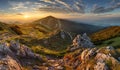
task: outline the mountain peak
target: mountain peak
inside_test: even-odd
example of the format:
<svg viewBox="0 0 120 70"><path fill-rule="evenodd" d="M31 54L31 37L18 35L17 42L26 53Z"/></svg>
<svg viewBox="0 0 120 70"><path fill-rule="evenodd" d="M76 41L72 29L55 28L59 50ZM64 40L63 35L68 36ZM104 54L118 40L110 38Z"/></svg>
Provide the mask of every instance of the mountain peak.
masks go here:
<svg viewBox="0 0 120 70"><path fill-rule="evenodd" d="M44 17L47 18L52 18L56 19L56 18L50 15L51 16Z"/></svg>
<svg viewBox="0 0 120 70"><path fill-rule="evenodd" d="M36 22L43 21L48 21L50 19L58 19L54 17L50 15L51 16L47 16L38 20L34 21Z"/></svg>

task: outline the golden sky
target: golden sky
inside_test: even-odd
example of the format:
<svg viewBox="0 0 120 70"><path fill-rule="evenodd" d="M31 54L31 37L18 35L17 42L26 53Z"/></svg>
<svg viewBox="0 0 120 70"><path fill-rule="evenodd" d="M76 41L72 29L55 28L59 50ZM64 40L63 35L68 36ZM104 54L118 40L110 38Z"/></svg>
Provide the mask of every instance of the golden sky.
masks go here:
<svg viewBox="0 0 120 70"><path fill-rule="evenodd" d="M29 22L31 22L35 20L40 19L47 16L51 15L55 17L60 18L74 20L79 20L81 22L85 22L96 21L96 22L94 23L99 22L95 20L100 20L102 21L98 21L102 23L107 21L107 22L112 20L112 24L113 23L117 22L115 23L119 24L120 20L119 21L120 15L120 0L102 0L104 1L98 0L66 0L0 0L0 21L7 22L16 22L16 21L24 23Z"/></svg>

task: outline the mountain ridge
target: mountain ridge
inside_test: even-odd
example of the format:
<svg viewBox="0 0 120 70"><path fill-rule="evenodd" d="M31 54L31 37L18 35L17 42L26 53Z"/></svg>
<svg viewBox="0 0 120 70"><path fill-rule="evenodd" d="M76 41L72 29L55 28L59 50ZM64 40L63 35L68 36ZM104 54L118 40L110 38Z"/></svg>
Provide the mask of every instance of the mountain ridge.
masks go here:
<svg viewBox="0 0 120 70"><path fill-rule="evenodd" d="M91 33L95 32L100 29L102 28L97 26L87 24L81 23L76 22L64 19L59 18L61 19L57 18L56 18L52 16L49 16L35 21L35 22L39 23L43 24L42 23L47 25L49 25L47 26L52 25L52 28L54 24L55 26L55 23L58 23L60 29L70 32L79 33ZM52 23L50 22L51 19L52 21ZM52 24L48 24L50 23ZM48 21L49 19L49 22ZM68 26L69 26L69 27L68 28ZM85 28L86 28L86 29L85 30ZM88 29L87 30L87 28L88 28ZM72 29L73 29L73 30L72 31ZM79 30L79 31L78 32L78 30Z"/></svg>

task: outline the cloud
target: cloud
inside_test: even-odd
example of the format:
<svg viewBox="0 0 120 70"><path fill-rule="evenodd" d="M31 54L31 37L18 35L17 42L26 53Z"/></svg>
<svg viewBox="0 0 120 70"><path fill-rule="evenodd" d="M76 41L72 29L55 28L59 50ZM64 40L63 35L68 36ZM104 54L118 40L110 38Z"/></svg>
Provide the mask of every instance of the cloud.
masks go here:
<svg viewBox="0 0 120 70"><path fill-rule="evenodd" d="M66 9L63 9L59 7L53 7L55 8L51 7L47 7L43 8L39 8L38 11L46 12L55 13L69 13L71 12Z"/></svg>
<svg viewBox="0 0 120 70"><path fill-rule="evenodd" d="M118 3L115 4L115 5L108 7L99 6L96 4L94 5L92 11L90 12L95 13L99 13L97 14L102 13L104 13L113 11L119 8L120 8L120 2Z"/></svg>
<svg viewBox="0 0 120 70"><path fill-rule="evenodd" d="M56 4L54 0L39 0L41 1L52 4Z"/></svg>
<svg viewBox="0 0 120 70"><path fill-rule="evenodd" d="M39 0L45 2L46 6L47 7L43 7L39 8L40 12L42 9L42 11L46 10L44 11L51 12L49 11L55 12L55 10L58 14L58 12L61 13L85 13L85 8L82 1L80 0ZM52 2L53 2L53 3L52 4ZM47 3L47 4L46 5L46 3ZM49 4L48 5L48 3L49 3ZM52 10L51 11L51 9L52 9Z"/></svg>
<svg viewBox="0 0 120 70"><path fill-rule="evenodd" d="M13 7L9 9L11 9L15 10L24 9L28 8L28 6L27 8L23 2L9 2L9 4ZM27 1L26 3L28 3Z"/></svg>
<svg viewBox="0 0 120 70"><path fill-rule="evenodd" d="M76 1L78 2L75 2L74 6L73 4L74 8L73 9L77 12L81 13L85 13L85 5L80 1Z"/></svg>
<svg viewBox="0 0 120 70"><path fill-rule="evenodd" d="M63 5L68 9L71 10L71 7L69 6L70 5L65 2L61 0L54 0L57 2Z"/></svg>
<svg viewBox="0 0 120 70"><path fill-rule="evenodd" d="M18 2L14 1L9 1L10 7L11 5L10 10L20 11L18 10L23 11L29 11L27 10L36 11L41 11L48 12L52 12L56 13L54 12L59 13L85 13L85 6L81 0L40 0L38 1L32 1L34 2L30 1L26 1L24 2L18 1L20 2L16 1Z"/></svg>
<svg viewBox="0 0 120 70"><path fill-rule="evenodd" d="M0 9L0 12L4 12L4 10L2 9Z"/></svg>
<svg viewBox="0 0 120 70"><path fill-rule="evenodd" d="M20 15L21 16L25 14L21 13L18 13L15 15Z"/></svg>

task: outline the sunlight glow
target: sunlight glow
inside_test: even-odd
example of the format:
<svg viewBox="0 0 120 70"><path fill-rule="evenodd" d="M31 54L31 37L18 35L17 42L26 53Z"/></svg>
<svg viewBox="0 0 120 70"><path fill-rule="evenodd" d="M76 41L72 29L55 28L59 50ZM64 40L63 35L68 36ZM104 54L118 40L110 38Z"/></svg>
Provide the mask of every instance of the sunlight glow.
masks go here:
<svg viewBox="0 0 120 70"><path fill-rule="evenodd" d="M27 15L22 16L25 18L29 18L31 16Z"/></svg>

